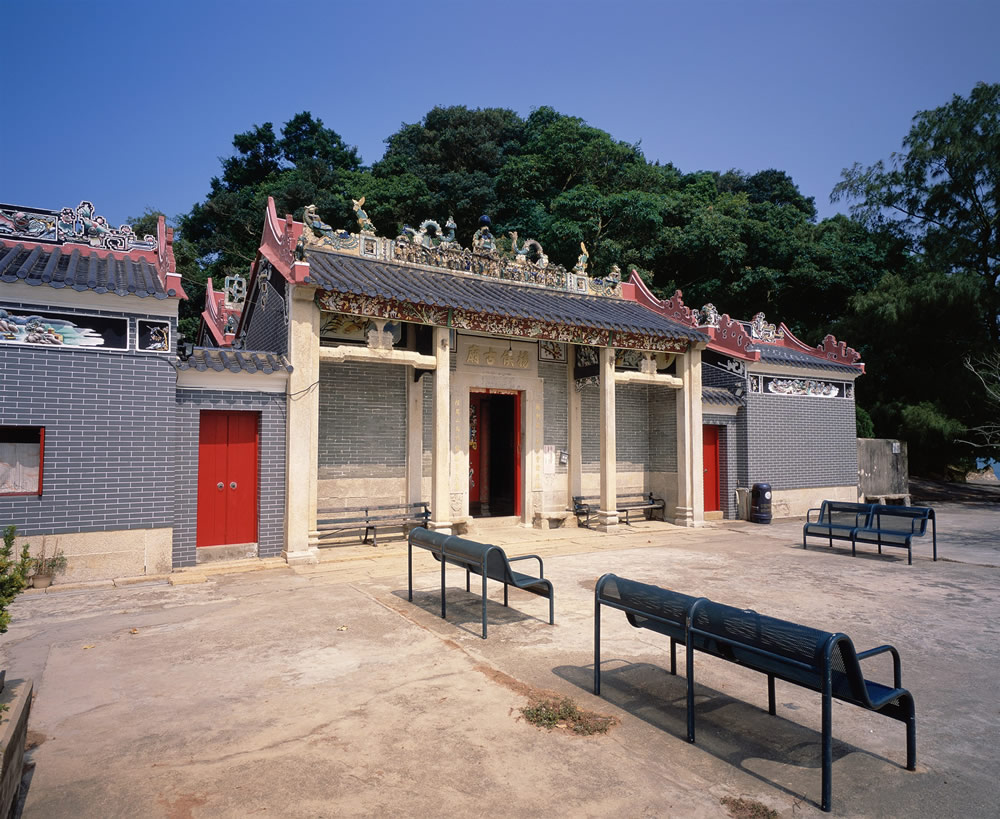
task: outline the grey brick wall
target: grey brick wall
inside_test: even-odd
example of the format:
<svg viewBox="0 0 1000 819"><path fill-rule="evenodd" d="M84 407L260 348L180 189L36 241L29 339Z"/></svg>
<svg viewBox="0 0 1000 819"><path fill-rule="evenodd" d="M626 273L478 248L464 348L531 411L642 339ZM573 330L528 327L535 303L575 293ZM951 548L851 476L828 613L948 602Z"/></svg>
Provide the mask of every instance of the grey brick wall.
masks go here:
<svg viewBox="0 0 1000 819"><path fill-rule="evenodd" d="M555 362L538 362L539 376L543 379L544 385L543 399L544 403L543 417L544 421L544 444L554 446L557 454L556 463L556 474L566 474L569 466L559 463L558 454L559 450L568 450L568 405L566 364Z"/></svg>
<svg viewBox="0 0 1000 819"><path fill-rule="evenodd" d="M0 524L14 523L23 535L169 527L173 522L173 468L171 450L175 427L175 372L164 354L26 347L0 345L0 425L45 426L43 488L42 496L0 496ZM75 310L59 307L58 312L122 317L122 313L97 310ZM134 345L137 317L163 321L163 317L131 314L131 338ZM37 305L3 304L12 309L38 310Z"/></svg>
<svg viewBox="0 0 1000 819"><path fill-rule="evenodd" d="M671 388L653 387L649 392L648 416L649 448L650 456L649 463L651 472L677 472L677 450L676 411L677 391Z"/></svg>
<svg viewBox="0 0 1000 819"><path fill-rule="evenodd" d="M649 466L650 456L648 387L644 385L626 384L616 386L615 404L616 426L616 455L618 470L639 471L646 471Z"/></svg>
<svg viewBox="0 0 1000 819"><path fill-rule="evenodd" d="M259 557L279 556L284 546L286 421L286 400L284 394L215 390L181 389L177 390L177 425L173 451L176 467L176 479L173 486L174 527L173 540L173 563L174 567L195 565L197 509L198 445L201 410L245 411L259 413L258 552Z"/></svg>
<svg viewBox="0 0 1000 819"><path fill-rule="evenodd" d="M282 354L287 354L287 323L285 299L286 282L276 271L271 274L269 282L263 289L255 289L254 296L255 302L248 313L241 339L245 350L267 351ZM266 304L262 303L261 295L266 291Z"/></svg>
<svg viewBox="0 0 1000 819"><path fill-rule="evenodd" d="M582 452L582 468L584 472L600 472L600 389L598 384L587 384L581 392L581 430Z"/></svg>
<svg viewBox="0 0 1000 819"><path fill-rule="evenodd" d="M853 400L829 398L764 395L753 393L748 395L748 432L747 483L768 482L777 490L826 486L856 485L858 480L855 407Z"/></svg>
<svg viewBox="0 0 1000 819"><path fill-rule="evenodd" d="M406 460L406 380L408 369L401 366L352 363L321 363L319 391L319 479L358 477L375 474L384 478L405 477Z"/></svg>

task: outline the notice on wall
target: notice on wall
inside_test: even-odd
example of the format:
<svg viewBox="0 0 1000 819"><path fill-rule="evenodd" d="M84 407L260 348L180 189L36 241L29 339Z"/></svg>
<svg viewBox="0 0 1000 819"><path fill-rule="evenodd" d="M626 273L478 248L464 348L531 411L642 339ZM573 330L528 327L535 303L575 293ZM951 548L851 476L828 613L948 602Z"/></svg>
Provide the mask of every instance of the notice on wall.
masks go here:
<svg viewBox="0 0 1000 819"><path fill-rule="evenodd" d="M555 445L543 445L543 472L547 475L551 475L555 473L556 460L555 453Z"/></svg>

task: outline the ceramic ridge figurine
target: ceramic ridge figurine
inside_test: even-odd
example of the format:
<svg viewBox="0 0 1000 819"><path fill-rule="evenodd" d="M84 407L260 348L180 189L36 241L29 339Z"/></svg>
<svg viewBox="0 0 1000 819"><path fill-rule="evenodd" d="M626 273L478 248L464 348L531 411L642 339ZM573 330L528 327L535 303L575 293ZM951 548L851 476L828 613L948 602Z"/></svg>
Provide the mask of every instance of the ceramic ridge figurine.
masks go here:
<svg viewBox="0 0 1000 819"><path fill-rule="evenodd" d="M495 241L490 229L491 225L491 221L488 216L484 215L479 220L480 228L474 233L472 243L474 249L484 252L490 252L495 251Z"/></svg>
<svg viewBox="0 0 1000 819"><path fill-rule="evenodd" d="M361 233L375 234L375 228L363 207L366 197L362 196L359 200L352 199L353 209L357 215L358 220Z"/></svg>
<svg viewBox="0 0 1000 819"><path fill-rule="evenodd" d="M580 242L581 254L579 255L577 263L574 267L573 272L579 274L586 274L587 270L587 265L589 260L589 256L584 242Z"/></svg>

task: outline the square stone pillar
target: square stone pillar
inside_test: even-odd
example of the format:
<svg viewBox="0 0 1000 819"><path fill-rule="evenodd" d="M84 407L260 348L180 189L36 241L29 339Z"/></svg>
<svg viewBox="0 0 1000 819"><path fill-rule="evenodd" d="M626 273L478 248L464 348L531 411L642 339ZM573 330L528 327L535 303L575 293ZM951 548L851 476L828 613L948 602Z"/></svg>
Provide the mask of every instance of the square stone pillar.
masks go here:
<svg viewBox="0 0 1000 819"><path fill-rule="evenodd" d="M434 327L433 332L433 343L436 366L434 373L432 467L431 514L430 528L451 532L450 464L451 460L450 431L450 332L448 328Z"/></svg>
<svg viewBox="0 0 1000 819"><path fill-rule="evenodd" d="M293 368L287 383L286 448L285 546L282 555L290 565L318 562L317 534L314 529L316 520L318 463L319 379L319 334L320 312L314 300L315 287L298 284L290 287L288 326L288 357Z"/></svg>
<svg viewBox="0 0 1000 819"><path fill-rule="evenodd" d="M412 366L407 366L405 370L407 381L406 463L407 503L417 503L428 499L422 497L423 460L423 377L419 380L413 379L416 369Z"/></svg>
<svg viewBox="0 0 1000 819"><path fill-rule="evenodd" d="M576 345L567 344L568 358L567 362L568 438L568 451L569 455L567 481L568 496L567 501L571 508L573 497L583 495L582 426L582 395L576 386L575 371Z"/></svg>
<svg viewBox="0 0 1000 819"><path fill-rule="evenodd" d="M683 383L677 397L677 505L674 512L674 524L686 526L701 526L704 522L704 499L701 349L693 346L687 353L677 359Z"/></svg>
<svg viewBox="0 0 1000 819"><path fill-rule="evenodd" d="M617 475L615 380L615 349L611 347L601 347L599 353L600 389L600 508L598 512L597 530L606 532L616 530L618 524L616 479Z"/></svg>

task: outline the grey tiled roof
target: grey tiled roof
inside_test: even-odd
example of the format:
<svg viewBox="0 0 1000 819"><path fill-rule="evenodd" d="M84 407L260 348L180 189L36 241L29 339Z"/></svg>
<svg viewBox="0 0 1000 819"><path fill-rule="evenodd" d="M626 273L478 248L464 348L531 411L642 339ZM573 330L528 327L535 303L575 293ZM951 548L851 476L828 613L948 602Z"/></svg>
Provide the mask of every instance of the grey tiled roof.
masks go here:
<svg viewBox="0 0 1000 819"><path fill-rule="evenodd" d="M841 362L837 362L778 346L758 343L746 348L750 351L761 351L761 361L771 363L812 368L839 372L860 373L861 369L859 365L852 366Z"/></svg>
<svg viewBox="0 0 1000 819"><path fill-rule="evenodd" d="M227 348L212 348L196 347L188 360L174 359L174 365L179 370L213 371L220 372L226 371L270 374L276 372L290 372L294 370L285 357L268 352L246 351Z"/></svg>
<svg viewBox="0 0 1000 819"><path fill-rule="evenodd" d="M70 288L77 291L91 290L100 293L110 292L119 295L151 296L158 299L177 295L175 291L165 291L154 264L145 259L128 256L120 258L102 250L102 259L94 249L81 245L35 245L0 240L0 282L22 282L35 286L45 285L56 288Z"/></svg>
<svg viewBox="0 0 1000 819"><path fill-rule="evenodd" d="M744 397L737 397L733 392L726 388L703 386L702 391L702 395L703 403L708 404L726 406L745 406L746 402Z"/></svg>
<svg viewBox="0 0 1000 819"><path fill-rule="evenodd" d="M657 335L706 343L709 337L696 329L684 326L634 302L621 299L579 295L542 288L435 271L323 252L311 252L309 258L311 274L308 280L329 291L380 298L444 308L452 308L519 319L533 319L579 327Z"/></svg>

